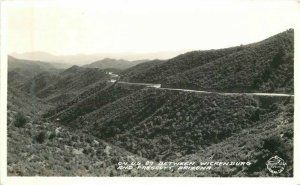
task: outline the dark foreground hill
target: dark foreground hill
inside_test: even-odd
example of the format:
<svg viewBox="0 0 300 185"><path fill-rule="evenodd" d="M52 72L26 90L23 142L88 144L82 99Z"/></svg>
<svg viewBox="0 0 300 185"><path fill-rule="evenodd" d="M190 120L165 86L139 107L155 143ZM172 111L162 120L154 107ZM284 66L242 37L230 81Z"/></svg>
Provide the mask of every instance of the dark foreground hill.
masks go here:
<svg viewBox="0 0 300 185"><path fill-rule="evenodd" d="M259 42L247 45L224 49L203 51L195 51L184 54L163 62L158 62L144 63L126 70L122 74L123 81L138 82L161 83L163 87L181 88L201 90L228 92L270 92L293 93L294 73L294 31L291 29ZM146 66L143 71L139 69Z"/></svg>
<svg viewBox="0 0 300 185"><path fill-rule="evenodd" d="M292 147L293 107L293 98L289 97L263 97L236 95L226 95L178 92L165 90L149 89L143 89L131 95L114 102L109 106L103 107L89 114L83 119L79 119L71 124L86 131L117 146L122 147L131 152L139 156L156 161L171 161L191 154L204 153L209 153L212 147L215 151L219 143L227 143L229 138L234 138L243 133L248 133L247 142L256 141L251 144L247 145L249 152L256 155L257 159L249 154L242 153L238 159L251 160L255 163L262 163L276 153L282 156L292 165ZM273 136L272 132L274 132L275 138L274 142L278 142L285 148L278 148L264 144L269 137ZM263 159L259 159L260 152L255 153L256 147L268 150ZM231 150L239 150L240 141L236 140L233 144ZM228 155L219 150L219 159L225 160ZM248 169L252 172L259 169ZM249 138L254 134L256 138ZM290 171L285 174L293 173ZM261 130L269 130L264 132Z"/></svg>
<svg viewBox="0 0 300 185"><path fill-rule="evenodd" d="M9 161L9 174L30 175L34 173L42 175L81 175L106 176L110 175L147 176L267 176L271 175L267 170L264 165L270 157L277 155L284 159L288 165L286 170L279 176L293 176L293 97L263 97L236 95L227 95L190 93L146 88L134 92L126 96L103 105L99 104L99 108L80 116L76 115L83 112L74 112L67 109L60 115L64 122L39 118L34 124L29 114L28 123L23 127L14 126L16 113L10 111L9 116ZM116 170L118 160L130 161L135 160L143 161L148 160L155 162L164 161L248 161L253 165L241 168L237 166L229 167L215 167L211 170L202 172L196 171L179 172L161 171L150 172L144 171ZM31 147L22 147L30 145L33 139L41 134L43 139ZM70 107L70 109L81 110L80 103ZM25 154L31 156L29 161L23 161ZM37 165L41 163L47 163L46 167ZM105 154L108 149L111 154ZM41 151L39 153L33 152L37 150ZM18 143L23 145L18 148ZM74 121L65 120L69 118ZM48 152L52 153L50 158ZM101 163L96 163L99 159Z"/></svg>

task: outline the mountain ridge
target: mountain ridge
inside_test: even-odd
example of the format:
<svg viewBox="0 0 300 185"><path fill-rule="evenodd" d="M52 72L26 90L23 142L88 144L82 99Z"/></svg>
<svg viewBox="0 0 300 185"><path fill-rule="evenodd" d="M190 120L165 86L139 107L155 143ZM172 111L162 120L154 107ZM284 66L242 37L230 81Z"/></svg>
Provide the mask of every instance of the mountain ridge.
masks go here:
<svg viewBox="0 0 300 185"><path fill-rule="evenodd" d="M23 72L20 67L9 72L8 105L8 175L38 175L59 176L75 175L84 176L88 175L103 176L165 176L248 177L293 177L294 107L294 96L255 96L251 92L279 93L293 94L294 90L294 34L292 29L256 43L215 50L189 52L167 60L153 60L122 70L111 71L111 69L87 68L74 65L66 70L50 69L46 67L37 68L35 73ZM123 170L118 169L120 161L129 162L146 160L156 164L167 161L180 162L193 161L197 164L207 161L238 162L248 162L252 165L240 166L212 166L211 170L201 171L173 170L169 171ZM280 156L287 164L283 172L279 174L272 174L266 167L267 160L276 155ZM109 71L118 74L124 82L160 83L163 88L155 88L141 84L112 82ZM183 89L209 90L209 93L187 91ZM227 92L235 92L228 96ZM175 87L183 90L174 90Z"/></svg>
<svg viewBox="0 0 300 185"><path fill-rule="evenodd" d="M129 61L121 59L118 59L107 58L93 62L89 64L83 65L82 67L88 68L92 68L109 69L111 68L116 69L121 69L121 70L129 68L144 62L146 62L149 60L143 60Z"/></svg>
<svg viewBox="0 0 300 185"><path fill-rule="evenodd" d="M238 92L278 92L289 93L293 92L293 60L294 50L293 46L294 42L294 32L292 28L286 31L273 36L256 43L217 50L195 51L185 53L171 59L159 62L147 62L125 70L121 72L121 80L131 82L156 83L161 83L162 87L177 88L182 88L200 90Z"/></svg>

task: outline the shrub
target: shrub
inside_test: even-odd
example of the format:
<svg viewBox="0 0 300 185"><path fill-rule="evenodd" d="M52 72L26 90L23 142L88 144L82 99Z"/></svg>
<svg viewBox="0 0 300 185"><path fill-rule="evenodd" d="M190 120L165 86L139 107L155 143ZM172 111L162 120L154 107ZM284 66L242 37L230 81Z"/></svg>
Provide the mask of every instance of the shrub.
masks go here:
<svg viewBox="0 0 300 185"><path fill-rule="evenodd" d="M18 112L15 119L15 123L14 121L16 127L24 127L27 121L27 120L24 114L20 112Z"/></svg>
<svg viewBox="0 0 300 185"><path fill-rule="evenodd" d="M267 137L264 141L264 145L263 146L264 148L270 150L268 151L273 152L275 151L279 148L282 147L283 144L281 139L280 136L275 135L273 136L272 136L268 138Z"/></svg>
<svg viewBox="0 0 300 185"><path fill-rule="evenodd" d="M49 140L51 140L56 136L54 132L51 132L50 136L49 134Z"/></svg>
<svg viewBox="0 0 300 185"><path fill-rule="evenodd" d="M36 141L39 143L43 143L45 141L46 137L46 132L45 131L41 131L36 137Z"/></svg>

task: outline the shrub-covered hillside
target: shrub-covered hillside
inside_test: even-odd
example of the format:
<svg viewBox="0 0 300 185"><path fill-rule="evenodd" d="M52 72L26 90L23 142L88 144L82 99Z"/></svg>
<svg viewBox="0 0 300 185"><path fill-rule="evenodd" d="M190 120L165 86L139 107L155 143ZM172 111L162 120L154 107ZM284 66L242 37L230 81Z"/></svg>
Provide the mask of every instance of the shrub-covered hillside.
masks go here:
<svg viewBox="0 0 300 185"><path fill-rule="evenodd" d="M50 69L41 67L31 74L26 67L9 70L8 81L8 102L7 106L8 150L7 167L8 175L27 176L43 175L56 176L200 176L227 177L278 176L293 177L294 96L251 93L252 92L286 93L293 94L294 90L293 30L289 30L257 43L225 49L189 52L168 60L155 60L140 64L125 70L88 68L74 66L65 70ZM248 166L214 166L209 170L194 171L186 170L176 170L150 171L131 169L119 170L118 162L145 162L146 160L156 163L163 162L202 162L250 162ZM281 174L272 174L266 167L267 160L277 155L287 163ZM112 71L120 75L122 79L115 82L108 81L113 75L107 73ZM152 87L144 83L158 83L167 88ZM186 89L205 90L200 92ZM143 83L126 83L126 81ZM227 93L229 92L246 92L244 93Z"/></svg>
<svg viewBox="0 0 300 185"><path fill-rule="evenodd" d="M129 69L123 72L122 77L124 81L161 83L163 87L182 88L203 90L229 92L272 92L293 93L293 86L294 80L293 76L294 54L294 31L292 29L276 35L257 43L232 48L215 50L190 52L176 57L164 62L151 65L148 69L141 72L139 70Z"/></svg>
<svg viewBox="0 0 300 185"><path fill-rule="evenodd" d="M45 62L37 61L25 60L19 59L9 56L8 57L8 84L12 87L19 87L21 86L27 81L34 77L34 76L44 72L46 73L50 72L53 73L57 73L63 69L57 69L53 64Z"/></svg>
<svg viewBox="0 0 300 185"><path fill-rule="evenodd" d="M226 95L178 92L164 90L160 90L147 88L114 102L108 106L103 107L85 116L85 119L77 119L77 126L100 138L126 149L131 152L146 158L156 160L170 160L203 150L208 147L224 141L228 138L234 135L278 118L279 113L283 112L281 120L287 120L289 124L293 124L293 99L289 97L263 97L235 95Z"/></svg>
<svg viewBox="0 0 300 185"><path fill-rule="evenodd" d="M207 176L224 177L239 176L237 177L247 176L252 177L285 176L292 177L294 172L293 163L293 126L294 128L293 119L293 99L287 100L285 101L280 101L274 104L277 108L264 115L259 122L259 123L248 129L244 129L239 132L220 142L207 147L192 154L175 159L175 161L196 161L198 166L200 161L204 162L209 161L237 162L242 161L247 161L252 162L250 166L243 167L239 166L217 166L208 171L184 171L172 173L163 173L167 176L199 176L203 177ZM276 155L283 159L287 164L283 172L278 174L273 174L266 168L266 164L269 159Z"/></svg>
<svg viewBox="0 0 300 185"><path fill-rule="evenodd" d="M21 69L26 70L34 72L33 73L37 71L45 71L56 68L51 63L38 61L26 60L18 59L14 57L10 56L8 56L8 71L10 71L16 69Z"/></svg>
<svg viewBox="0 0 300 185"><path fill-rule="evenodd" d="M269 158L275 155L282 157L287 163L286 170L279 176L293 176L293 97L266 97L234 95L223 95L211 93L205 93L183 92L145 88L105 105L82 117L64 124L26 116L24 125L16 124L19 116L16 112L8 110L8 171L9 175L51 175L108 176L256 176L272 176L264 165ZM219 161L250 161L252 165L242 168L237 166L223 167L216 167L208 171L156 171L152 172L140 170L117 170L117 162L122 161L146 161L144 160L165 161L193 161L197 162L206 160Z"/></svg>
<svg viewBox="0 0 300 185"><path fill-rule="evenodd" d="M61 105L48 112L43 116L46 117L59 118L63 122L72 125L72 121L93 111L98 109L123 97L125 97L145 87L137 85L118 84L114 84L102 82L100 87L102 89L96 88L91 88L81 94L76 98L69 102ZM94 86L97 87L99 86Z"/></svg>
<svg viewBox="0 0 300 185"><path fill-rule="evenodd" d="M215 60L219 58L230 54L235 52L240 48L236 47L231 48L218 50L198 51L194 51L183 54L171 59L167 60L168 61L157 60L146 62L133 67L126 70L121 73L122 80L126 81L135 82L141 82L162 83L166 77L171 76L184 71L192 69Z"/></svg>
<svg viewBox="0 0 300 185"><path fill-rule="evenodd" d="M33 122L31 117L26 116L26 120L23 126L19 127L15 123L17 119L17 113L13 111L8 111L8 138L7 142L8 146L7 163L7 170L8 176L108 176L149 176L150 174L146 172L137 172L136 170L126 171L117 170L118 165L116 164L120 161L124 161L133 162L137 160L142 162L147 160L147 159L139 157L121 148L115 146L91 135L83 133L79 130L75 130L53 122L48 122L44 120L38 120Z"/></svg>
<svg viewBox="0 0 300 185"><path fill-rule="evenodd" d="M97 82L101 81L105 81L110 78L103 70L94 68L84 68L76 66L67 69L57 74L50 73L44 72L39 74L35 76L29 80L22 86L22 90L28 93L34 92L35 96L46 100L54 103L58 103L67 102L71 100L75 96L86 90L91 85Z"/></svg>

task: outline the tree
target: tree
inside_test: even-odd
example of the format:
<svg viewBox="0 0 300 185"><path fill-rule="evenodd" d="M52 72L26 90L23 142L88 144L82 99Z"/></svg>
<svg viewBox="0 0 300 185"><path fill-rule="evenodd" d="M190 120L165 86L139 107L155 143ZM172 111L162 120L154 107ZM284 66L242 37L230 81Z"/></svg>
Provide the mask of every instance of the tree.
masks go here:
<svg viewBox="0 0 300 185"><path fill-rule="evenodd" d="M15 123L14 121L16 127L24 127L27 121L26 117L25 116L22 112L18 112L15 119Z"/></svg>
<svg viewBox="0 0 300 185"><path fill-rule="evenodd" d="M280 47L277 53L274 57L271 63L271 66L272 68L276 68L283 63L283 58L285 55L285 50L282 48L284 47Z"/></svg>
<svg viewBox="0 0 300 185"><path fill-rule="evenodd" d="M43 143L45 141L46 137L46 132L45 131L41 131L36 137L36 141L39 143Z"/></svg>

